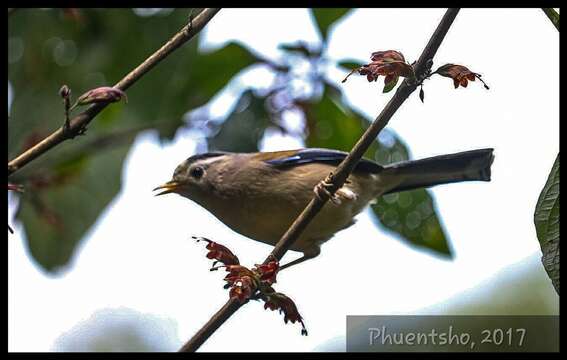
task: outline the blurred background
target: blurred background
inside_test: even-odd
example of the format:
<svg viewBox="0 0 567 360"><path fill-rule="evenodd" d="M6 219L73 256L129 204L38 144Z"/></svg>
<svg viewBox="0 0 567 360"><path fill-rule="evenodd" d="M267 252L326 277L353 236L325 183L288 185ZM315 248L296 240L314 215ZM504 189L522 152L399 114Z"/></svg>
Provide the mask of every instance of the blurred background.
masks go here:
<svg viewBox="0 0 567 360"><path fill-rule="evenodd" d="M394 93L382 94L382 78L376 84L356 75L340 83L353 67L369 62L371 52L391 49L401 51L409 63L416 61L446 9L222 9L197 36L147 74L128 91L128 101L110 105L89 125L86 135L64 143L11 176L10 182L25 185L25 194L8 193L8 222L15 232L8 236L8 351L175 351L192 336L229 297L223 288L222 273L210 272L205 247L190 236L205 236L229 247L246 266L258 263L269 253L270 247L234 233L197 204L173 195L155 198L151 190L170 178L176 166L190 155L211 150L247 152L321 146L348 151ZM447 63L461 64L482 75L491 88L487 90L477 81L455 90L451 79L435 76L424 83L425 103L414 93L400 108L365 156L383 164L487 147L496 149L491 182L453 184L387 196L358 216L358 222L325 244L319 257L279 274L276 288L293 298L305 320L310 336L301 336L298 324L283 325L283 315L264 310L260 303L247 304L202 346L201 351L344 351L346 315L436 314L559 315L559 298L543 268L533 218L536 202L559 150L559 34L540 9L462 9L434 59L433 69ZM188 21L190 9L17 9L8 16L8 160L36 143L63 123L63 106L57 90L65 83L71 88L73 98L94 87L113 85L163 44ZM289 251L284 263L301 255Z"/></svg>

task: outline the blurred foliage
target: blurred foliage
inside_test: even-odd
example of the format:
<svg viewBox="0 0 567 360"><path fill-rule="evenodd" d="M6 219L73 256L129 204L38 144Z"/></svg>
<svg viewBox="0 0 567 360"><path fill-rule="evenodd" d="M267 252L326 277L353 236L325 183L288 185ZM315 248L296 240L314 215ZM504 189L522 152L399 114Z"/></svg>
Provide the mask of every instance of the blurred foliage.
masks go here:
<svg viewBox="0 0 567 360"><path fill-rule="evenodd" d="M560 191L559 180L559 154L558 154L545 185L540 194L536 207L534 218L537 235L543 255L542 260L543 265L557 292L559 295L560 289L560 258L559 231L560 227L559 214L559 195ZM541 8L559 32L560 15L553 8Z"/></svg>
<svg viewBox="0 0 567 360"><path fill-rule="evenodd" d="M256 95L250 90L246 90L240 98L233 112L231 112L224 122L217 127L215 135L208 140L209 150L215 150L235 152L259 152L258 145L264 134L264 130L268 127L270 123L265 104L265 99Z"/></svg>
<svg viewBox="0 0 567 360"><path fill-rule="evenodd" d="M346 8L312 8L312 14L315 21L319 30L324 43L326 43L328 39L328 35L330 27L339 19L348 13L350 9Z"/></svg>
<svg viewBox="0 0 567 360"><path fill-rule="evenodd" d="M243 69L265 62L239 43L228 43L216 50L205 53L198 52L198 38L195 38L161 62L127 91L129 102L109 105L90 125L86 134L55 148L10 177L11 182L25 185L26 193L22 195L17 217L23 224L29 249L35 260L48 271L53 271L69 262L77 245L119 191L123 161L137 133L147 129L156 129L162 139L172 138L179 127L188 126L203 133L210 149L239 152L256 151L267 129L276 129L285 134L302 137L308 147L325 147L349 151L369 124L369 120L349 107L338 89L327 83L319 67L325 61L324 44L310 48L303 42L281 46L290 56L280 59L283 63L266 64L276 73L276 81L266 92L243 88L236 105L223 119L198 119L195 112L187 113L204 105L217 94ZM72 99L94 87L114 84L161 46L188 21L189 10L157 10L145 15L128 9L82 9L72 13L55 9L26 9L10 17L8 39L8 77L14 93L8 120L9 127L8 156L12 158L63 124L63 106L57 90L65 83L72 89ZM425 190L415 190L381 198L372 208L377 222L409 243L443 254L451 254L432 196ZM383 164L409 159L409 151L401 139L391 131L384 130L365 155ZM347 13L349 9L313 9L312 15L325 43L332 25ZM305 121L303 130L290 130L284 118L290 110L302 114ZM312 68L308 74L300 75L292 68L300 63L299 57ZM358 61L346 60L338 63L350 69L358 65ZM305 85L302 91L297 90L298 81Z"/></svg>
<svg viewBox="0 0 567 360"><path fill-rule="evenodd" d="M17 217L24 225L31 255L44 267L51 270L68 262L78 242L98 217L100 213L109 203L119 191L121 178L122 164L128 150L124 145L107 151L99 151L86 155L82 154L56 165L53 169L34 175L26 180L26 192L22 195Z"/></svg>
<svg viewBox="0 0 567 360"><path fill-rule="evenodd" d="M299 42L292 44L279 44L278 48L285 51L289 53L296 53L303 56L307 58L315 58L321 56L321 50L319 49L314 50L305 42Z"/></svg>
<svg viewBox="0 0 567 360"><path fill-rule="evenodd" d="M61 10L25 9L9 19L9 60L8 77L15 93L9 116L8 157L12 158L63 124L63 106L57 92L63 83L70 86L74 98L93 87L114 84L156 50L188 21L189 10L161 11L151 16L139 16L127 9L86 9L71 17ZM77 144L86 140L82 136L69 143L59 146L11 177L11 181L24 184L26 188L17 216L24 226L29 248L35 259L47 270L53 270L68 262L76 245L120 189L122 163L135 134L103 150L77 154ZM128 91L129 104L112 104L89 125L86 138L105 136L134 128L141 129L156 128L162 137L171 138L179 127L184 125L183 116L187 111L203 105L220 90L241 70L259 60L242 46L232 42L211 53L201 54L197 51L198 38L195 38L159 64Z"/></svg>
<svg viewBox="0 0 567 360"><path fill-rule="evenodd" d="M151 314L146 314L127 308L107 308L98 310L91 315L89 319L82 321L56 339L53 350L60 352L167 352L176 351L180 345L180 341L177 335L177 326L174 320L164 319Z"/></svg>
<svg viewBox="0 0 567 360"><path fill-rule="evenodd" d="M534 215L534 219L537 235L543 255L542 260L544 267L548 274L558 294L560 290L560 212L560 175L559 154L558 154L544 187L539 197Z"/></svg>

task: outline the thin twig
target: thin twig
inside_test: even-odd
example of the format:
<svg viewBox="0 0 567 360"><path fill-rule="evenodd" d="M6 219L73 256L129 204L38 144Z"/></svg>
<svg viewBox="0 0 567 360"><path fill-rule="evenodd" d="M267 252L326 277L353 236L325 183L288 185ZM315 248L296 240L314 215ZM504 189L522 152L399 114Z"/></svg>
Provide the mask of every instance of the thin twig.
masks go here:
<svg viewBox="0 0 567 360"><path fill-rule="evenodd" d="M558 13L552 8L542 8L543 11L547 16L559 32L559 22L560 18Z"/></svg>
<svg viewBox="0 0 567 360"><path fill-rule="evenodd" d="M216 8L210 8L202 11L194 17L193 21L185 26L158 50L116 84L114 87L124 91L131 86L145 74L174 51L196 35L212 18L220 9ZM85 128L94 118L99 113L108 105L101 103L90 106L87 110L70 119L68 131L63 126L31 148L27 150L8 163L8 176L20 169L25 165L48 151L55 146L68 139L73 137L82 132Z"/></svg>
<svg viewBox="0 0 567 360"><path fill-rule="evenodd" d="M406 79L382 111L354 146L347 157L337 167L334 174L332 172L324 181L332 185L326 189L332 194L342 186L358 162L382 129L386 126L390 119L406 99L417 87L417 83ZM320 197L314 196L306 207L278 242L264 263L268 262L273 255L279 261L329 199L325 194ZM196 351L224 322L242 306L237 299L232 298L179 350L183 352ZM418 60L414 66L414 70L418 78L427 70L429 65L457 14L460 9L448 9Z"/></svg>

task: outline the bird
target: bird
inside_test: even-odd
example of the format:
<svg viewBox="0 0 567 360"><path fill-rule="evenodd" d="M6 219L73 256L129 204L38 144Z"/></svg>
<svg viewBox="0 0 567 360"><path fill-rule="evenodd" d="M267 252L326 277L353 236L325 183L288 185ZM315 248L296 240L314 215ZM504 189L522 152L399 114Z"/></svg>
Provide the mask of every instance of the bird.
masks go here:
<svg viewBox="0 0 567 360"><path fill-rule="evenodd" d="M155 188L160 191L156 196L174 193L196 202L234 231L251 239L274 246L313 197L313 193L321 190L321 182L349 154L342 151L319 148L306 148L292 150L247 153L211 152L191 156L176 167L171 180ZM281 266L280 270L316 257L320 254L321 245L333 237L335 233L349 227L355 223L355 216L383 195L444 184L468 181L491 181L491 165L494 159L493 148L486 148L388 164L383 166L371 160L362 157L343 185L324 206L289 249L303 253L302 257Z"/></svg>

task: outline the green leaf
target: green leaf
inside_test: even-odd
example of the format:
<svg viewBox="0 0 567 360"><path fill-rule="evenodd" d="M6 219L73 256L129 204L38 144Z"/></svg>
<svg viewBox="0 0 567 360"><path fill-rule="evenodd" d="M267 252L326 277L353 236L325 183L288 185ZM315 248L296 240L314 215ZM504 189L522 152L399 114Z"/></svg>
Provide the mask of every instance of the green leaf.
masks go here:
<svg viewBox="0 0 567 360"><path fill-rule="evenodd" d="M430 192L424 189L419 189L385 196L378 199L376 204L372 205L373 213L378 224L397 235L401 239L415 246L427 249L445 256L452 256L445 231L441 225L435 202ZM370 124L362 115L347 107L343 102L338 90L327 84L323 95L319 102L301 104L305 112L309 132L305 143L310 147L321 147L349 151ZM384 165L409 159L408 148L396 134L386 129L379 136L380 142L375 140L364 156Z"/></svg>
<svg viewBox="0 0 567 360"><path fill-rule="evenodd" d="M337 64L337 65L346 69L351 70L356 69L361 67L366 64L362 62L357 60L345 59L346 60L339 61Z"/></svg>
<svg viewBox="0 0 567 360"><path fill-rule="evenodd" d="M559 257L560 207L559 203L560 185L559 174L560 176L559 158L558 154L544 187L540 194L535 210L534 219L537 235L543 255L542 260L544 266L558 294L559 294L559 272L560 266Z"/></svg>
<svg viewBox="0 0 567 360"><path fill-rule="evenodd" d="M203 54L197 53L195 43L185 45L192 45L190 53L183 56L174 57L170 61L170 69L162 68L154 73L146 75L149 81L156 83L155 86L139 87L141 94L129 95L129 98L137 95L137 99L146 99L140 106L138 116L148 122L162 121L166 119L171 119L171 127L161 130L160 135L167 138L172 138L179 126L183 125L183 115L188 111L204 105L216 94L229 83L231 79L248 66L262 61L244 47L237 43L232 42L217 50ZM156 89L159 94L156 97Z"/></svg>
<svg viewBox="0 0 567 360"><path fill-rule="evenodd" d="M69 262L79 242L95 222L102 210L106 208L119 191L121 183L122 162L126 155L130 144L126 143L121 146L91 154L80 154L57 165L50 172L44 171L29 176L25 184L26 192L22 195L17 217L23 224L29 250L34 259L47 271L56 271Z"/></svg>
<svg viewBox="0 0 567 360"><path fill-rule="evenodd" d="M311 11L313 17L317 25L323 40L326 43L328 39L328 35L329 29L332 25L335 22L346 14L350 9L346 8L312 8Z"/></svg>
<svg viewBox="0 0 567 360"><path fill-rule="evenodd" d="M399 235L404 240L409 242L414 245L432 250L439 254L452 257L451 249L448 244L447 238L440 223L434 200L430 192L426 190L421 189L385 195L375 204L371 207L379 222L389 230Z"/></svg>
<svg viewBox="0 0 567 360"><path fill-rule="evenodd" d="M188 82L193 84L202 95L203 103L192 104L191 108L199 106L208 101L225 86L226 86L231 79L241 71L249 66L262 61L254 55L245 47L235 42L231 42L223 47L212 52L199 55L194 58L191 65L193 67L191 77Z"/></svg>
<svg viewBox="0 0 567 360"><path fill-rule="evenodd" d="M294 44L281 44L277 47L288 52L297 53L307 58L319 57L321 54L321 49L313 50L309 48L307 42L300 41Z"/></svg>
<svg viewBox="0 0 567 360"><path fill-rule="evenodd" d="M308 135L306 139L306 145L309 147L317 147L330 148L345 151L350 151L355 142L363 134L367 121L345 107L340 101L340 91L328 84L321 99L317 102L302 103L302 107L305 112L308 130ZM372 156L372 148L366 152L366 156Z"/></svg>
<svg viewBox="0 0 567 360"><path fill-rule="evenodd" d="M386 84L385 85L383 89L383 93L387 93L394 89L397 84L399 80L399 76L396 76L393 80Z"/></svg>
<svg viewBox="0 0 567 360"><path fill-rule="evenodd" d="M63 106L57 92L63 83L72 89L73 98L95 87L114 84L161 46L187 22L188 10L176 10L167 15L139 17L130 9L81 9L85 27L61 16L61 11L53 9L45 10L31 9L10 20L9 36L13 43L21 43L26 48L20 59L9 64L8 74L15 94L9 122L9 153L11 157L20 151L24 138L28 136L31 129L47 133L52 131L63 123ZM123 118L132 119L137 125L169 122L169 126L160 126L160 136L171 138L179 126L184 125L183 117L185 113L206 103L238 73L248 66L261 61L246 48L236 43L230 43L219 49L206 53L199 53L197 49L200 38L196 37L162 61L127 91L129 101L126 106L112 104L104 112L121 108L122 114L110 118L126 128ZM97 118L90 127L97 128L104 124ZM114 127L110 122L104 126Z"/></svg>
<svg viewBox="0 0 567 360"><path fill-rule="evenodd" d="M243 69L261 60L240 44L229 43L219 49L205 53L198 52L198 37L195 37L161 62L135 84L127 90L128 103L112 103L89 125L86 135L61 144L10 177L11 181L30 185L30 189L21 198L18 219L23 222L27 243L33 257L44 269L53 270L64 265L71 257L75 247L96 221L100 213L112 200L118 192L123 161L136 131L124 141L101 154L97 148L92 148L84 155L77 155L83 144L93 139L105 138L127 129L157 129L162 137L171 138L180 126L185 126L184 116L187 112L206 103L225 86ZM139 16L129 9L80 9L82 21L77 21L64 16L61 9L29 9L10 19L8 36L10 51L8 74L14 97L9 113L8 156L10 160L20 153L33 136L42 138L61 126L64 121L63 103L57 91L66 83L72 90L72 102L81 94L95 87L112 85L141 63L188 22L189 9L162 11L152 16ZM65 183L51 182L41 188L35 188L28 183L39 174L50 179L65 179Z"/></svg>
<svg viewBox="0 0 567 360"><path fill-rule="evenodd" d="M241 96L233 111L222 124L219 124L217 129L212 129L215 134L208 139L209 149L214 150L237 152L254 152L258 151L258 143L262 139L265 129L271 124L269 115L265 106L265 98L256 96L251 90L246 90Z"/></svg>

